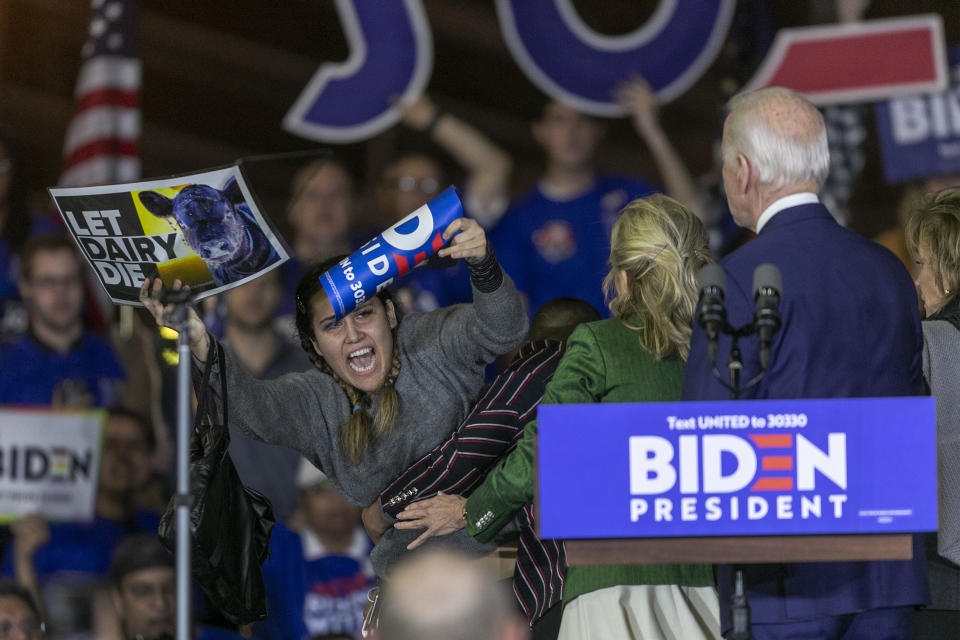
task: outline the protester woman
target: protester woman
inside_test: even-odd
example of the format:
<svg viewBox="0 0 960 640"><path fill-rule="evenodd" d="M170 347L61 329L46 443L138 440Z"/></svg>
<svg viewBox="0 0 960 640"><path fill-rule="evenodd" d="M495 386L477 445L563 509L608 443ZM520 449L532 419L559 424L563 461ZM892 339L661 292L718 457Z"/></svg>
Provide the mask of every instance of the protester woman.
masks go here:
<svg viewBox="0 0 960 640"><path fill-rule="evenodd" d="M907 246L917 265L916 285L924 322L923 372L936 403L939 501L939 527L935 553L932 544L928 546L928 571L930 579L933 609L960 610L960 525L960 396L956 393L960 382L960 297L956 294L960 285L960 188L948 188L926 198L909 219L906 228Z"/></svg>
<svg viewBox="0 0 960 640"><path fill-rule="evenodd" d="M612 230L610 270L603 283L613 318L582 325L570 336L565 353L544 395L543 404L666 401L680 401L684 370L697 296L696 275L710 260L707 234L697 217L678 202L666 196L656 195L629 203ZM564 608L559 638L686 638L720 638L719 607L711 565L612 565L570 567L564 589ZM396 528L426 530L433 536L466 527L477 540L489 541L523 504L533 502L533 454L537 422L531 422L516 450L497 466L467 500L458 496L441 496L413 504L401 513ZM583 425L585 438L603 425Z"/></svg>
<svg viewBox="0 0 960 640"><path fill-rule="evenodd" d="M388 482L448 436L470 410L484 381L484 364L521 343L528 325L519 294L490 251L483 229L470 219L460 218L445 228L443 237L452 241L439 255L468 260L475 301L400 319L386 289L338 321L318 278L337 258L307 270L296 292L296 323L303 346L317 368L268 381L253 380L227 349L225 372L213 362L211 389L218 393L220 375L226 376L230 424L267 443L295 448L327 475L336 489L351 503L364 507L374 502ZM371 557L377 574L383 574L415 535L391 529L378 544ZM207 359L210 339L196 316L191 318L190 344L195 360ZM164 311L157 298L162 283L143 286L140 297L159 323ZM477 543L464 534L453 543L480 552Z"/></svg>

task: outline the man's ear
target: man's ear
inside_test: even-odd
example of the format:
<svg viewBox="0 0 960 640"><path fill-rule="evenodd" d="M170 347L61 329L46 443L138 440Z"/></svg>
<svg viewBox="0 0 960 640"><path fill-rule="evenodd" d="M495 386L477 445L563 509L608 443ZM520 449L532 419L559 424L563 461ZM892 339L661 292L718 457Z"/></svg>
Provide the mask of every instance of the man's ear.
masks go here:
<svg viewBox="0 0 960 640"><path fill-rule="evenodd" d="M738 188L741 194L746 193L750 186L751 181L755 179L753 172L752 166L748 158L742 154L737 154L736 178Z"/></svg>
<svg viewBox="0 0 960 640"><path fill-rule="evenodd" d="M398 322L396 312L393 302L389 300L385 300L384 304L390 328L393 329L397 328Z"/></svg>

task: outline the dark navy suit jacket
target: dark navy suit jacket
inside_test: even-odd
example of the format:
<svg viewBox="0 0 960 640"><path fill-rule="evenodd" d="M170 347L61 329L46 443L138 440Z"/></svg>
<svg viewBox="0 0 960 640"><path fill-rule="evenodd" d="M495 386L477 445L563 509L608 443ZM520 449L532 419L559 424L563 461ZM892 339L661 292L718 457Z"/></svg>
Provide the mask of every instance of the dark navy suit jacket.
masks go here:
<svg viewBox="0 0 960 640"><path fill-rule="evenodd" d="M757 238L726 258L722 264L727 274L726 301L729 322L735 327L750 323L755 306L752 293L752 274L757 265L771 262L780 268L783 278L781 309L783 323L773 342L771 368L760 384L740 395L744 399L867 397L924 395L921 365L922 334L915 290L905 267L888 250L839 226L820 203L795 206L778 212L763 228ZM783 622L874 608L928 603L929 597L923 551L915 539L913 562L822 563L750 566L745 573L753 622ZM707 361L705 333L695 323L684 388L685 400L713 400L730 398L729 392L714 379ZM756 337L740 340L744 364L743 381L748 381L759 371ZM729 600L732 584L730 568L722 568L718 576L725 629L729 626ZM720 340L718 355L721 372L726 372L729 338Z"/></svg>

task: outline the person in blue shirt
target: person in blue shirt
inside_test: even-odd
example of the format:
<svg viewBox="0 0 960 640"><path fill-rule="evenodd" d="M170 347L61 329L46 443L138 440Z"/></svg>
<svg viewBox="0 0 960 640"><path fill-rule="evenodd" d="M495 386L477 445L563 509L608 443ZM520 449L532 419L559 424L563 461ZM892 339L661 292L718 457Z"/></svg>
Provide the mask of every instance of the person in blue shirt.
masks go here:
<svg viewBox="0 0 960 640"><path fill-rule="evenodd" d="M80 257L72 241L67 236L39 235L31 238L22 251L19 290L28 307L30 316L28 333L0 350L0 405L31 405L67 407L109 407L115 405L125 375L110 345L102 339L85 330L83 320L83 269Z"/></svg>
<svg viewBox="0 0 960 640"><path fill-rule="evenodd" d="M253 626L254 635L263 640L286 640L290 638L306 638L341 633L351 637L358 637L369 590L375 585L374 573L369 557L373 545L360 524L360 508L351 504L338 494L327 477L306 460L302 460L298 472L299 499L303 525L297 534L278 523L274 528L270 545L270 555L262 568L267 597L268 619Z"/></svg>
<svg viewBox="0 0 960 640"><path fill-rule="evenodd" d="M551 299L559 297L577 297L605 311L606 307L599 285L605 275L611 229L622 207L632 200L649 195L657 190L648 182L624 176L597 174L593 160L605 129L597 120L563 103L553 101L546 104L539 119L532 126L533 138L544 150L546 162L545 171L534 190L514 204L494 231L492 242L504 268L514 279L518 288L528 296L529 310L535 310ZM660 172L668 194L697 212L702 210L692 178L659 124L656 97L642 79L634 79L620 86L614 96L645 143Z"/></svg>

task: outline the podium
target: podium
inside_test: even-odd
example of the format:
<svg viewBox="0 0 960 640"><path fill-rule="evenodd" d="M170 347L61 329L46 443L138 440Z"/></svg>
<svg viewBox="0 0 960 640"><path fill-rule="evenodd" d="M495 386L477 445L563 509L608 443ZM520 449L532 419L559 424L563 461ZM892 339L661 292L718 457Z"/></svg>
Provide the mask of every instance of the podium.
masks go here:
<svg viewBox="0 0 960 640"><path fill-rule="evenodd" d="M736 564L895 560L912 559L912 533L937 530L935 411L933 398L894 398L570 405L540 406L538 417L537 523L541 537L564 539L569 565L692 563Z"/></svg>
<svg viewBox="0 0 960 640"><path fill-rule="evenodd" d="M842 535L703 537L651 538L643 539L565 540L566 559L568 565L695 563L730 564L904 560L912 560L912 537L908 534Z"/></svg>
<svg viewBox="0 0 960 640"><path fill-rule="evenodd" d="M913 559L913 533L937 529L935 400L927 397L573 405L541 406L538 411L536 518L540 537L564 539L567 565L681 564L694 563L734 565L733 594L729 596L732 629L728 638L749 638L750 610L744 584L750 577L736 565L776 563L845 562Z"/></svg>

